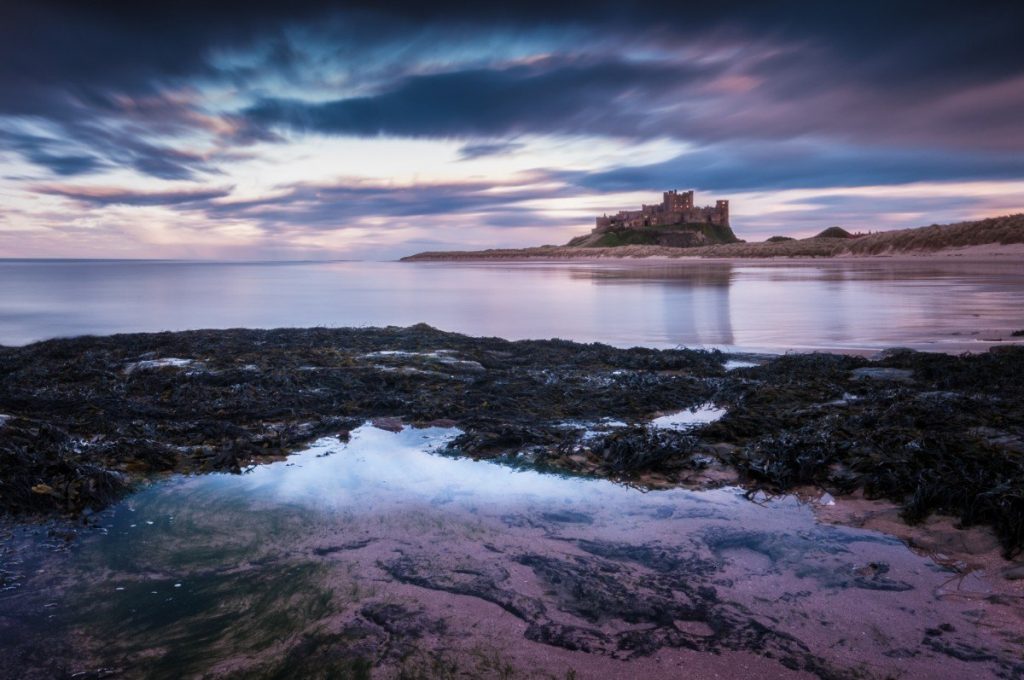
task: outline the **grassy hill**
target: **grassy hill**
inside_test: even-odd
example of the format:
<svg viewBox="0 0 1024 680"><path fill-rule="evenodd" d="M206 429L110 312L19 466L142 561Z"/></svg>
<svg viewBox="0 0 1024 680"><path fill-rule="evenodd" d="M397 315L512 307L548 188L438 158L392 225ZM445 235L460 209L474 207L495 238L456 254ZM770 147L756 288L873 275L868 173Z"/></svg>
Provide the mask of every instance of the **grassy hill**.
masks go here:
<svg viewBox="0 0 1024 680"><path fill-rule="evenodd" d="M817 234L815 238L841 238L845 239L854 238L854 235L841 227L837 226L833 226L828 228Z"/></svg>
<svg viewBox="0 0 1024 680"><path fill-rule="evenodd" d="M834 234L782 242L730 244L693 249L692 254L707 257L825 257L845 255L859 256L933 252L965 247L998 244L1004 245L1024 243L1024 213L975 221L943 225L936 225L875 233L854 238Z"/></svg>
<svg viewBox="0 0 1024 680"><path fill-rule="evenodd" d="M572 239L566 246L590 248L617 247L629 245L646 245L683 248L698 247L708 245L735 243L740 241L729 226L714 225L705 223L695 223L647 227L639 229L629 229L589 234Z"/></svg>

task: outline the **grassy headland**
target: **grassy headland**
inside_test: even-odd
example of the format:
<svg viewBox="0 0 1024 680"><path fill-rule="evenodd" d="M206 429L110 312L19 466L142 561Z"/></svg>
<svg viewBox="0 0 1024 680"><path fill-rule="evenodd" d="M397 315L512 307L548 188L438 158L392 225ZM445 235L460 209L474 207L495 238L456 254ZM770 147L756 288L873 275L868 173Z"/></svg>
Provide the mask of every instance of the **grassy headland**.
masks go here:
<svg viewBox="0 0 1024 680"><path fill-rule="evenodd" d="M566 246L593 248L616 247L627 245L647 245L673 247L695 247L735 243L740 241L729 226L703 223L643 227L639 229L628 229L589 234L572 239Z"/></svg>
<svg viewBox="0 0 1024 680"><path fill-rule="evenodd" d="M551 245L520 249L494 249L479 251L454 251L426 252L402 258L406 261L549 259L565 259L619 257L664 257L745 258L875 256L936 253L973 246L1004 246L1024 243L1024 213L953 224L937 225L875 233L853 238L827 234L803 239L782 239L775 237L764 242L718 243L693 247L676 247L643 242L645 230L637 230L641 242L632 241L630 237L589 245L579 245L595 234L581 237L564 246Z"/></svg>

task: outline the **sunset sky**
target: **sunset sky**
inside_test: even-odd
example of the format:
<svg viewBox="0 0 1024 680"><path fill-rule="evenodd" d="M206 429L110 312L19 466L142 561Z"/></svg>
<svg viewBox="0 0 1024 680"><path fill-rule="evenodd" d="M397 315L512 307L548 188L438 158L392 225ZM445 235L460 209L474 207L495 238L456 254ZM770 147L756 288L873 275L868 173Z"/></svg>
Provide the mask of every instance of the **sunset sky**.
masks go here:
<svg viewBox="0 0 1024 680"><path fill-rule="evenodd" d="M583 13L566 3L412 2L408 3L234 2L1 2L0 7L0 257L105 257L269 259L392 258L427 249L505 247L560 243L590 230L595 214L656 202L664 189L695 189L699 205L731 198L734 231L755 241L774 234L810 235L837 223L851 230L880 230L1024 211L1024 3L826 2L589 3Z"/></svg>

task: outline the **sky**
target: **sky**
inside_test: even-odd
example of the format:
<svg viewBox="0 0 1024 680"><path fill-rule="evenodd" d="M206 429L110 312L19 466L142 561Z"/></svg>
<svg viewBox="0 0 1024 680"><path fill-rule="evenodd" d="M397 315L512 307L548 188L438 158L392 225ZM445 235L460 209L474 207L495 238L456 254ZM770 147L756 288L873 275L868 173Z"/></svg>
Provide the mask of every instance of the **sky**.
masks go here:
<svg viewBox="0 0 1024 680"><path fill-rule="evenodd" d="M694 189L698 205L730 198L733 231L748 241L775 235L807 236L833 225L872 232L1024 211L1024 3L942 2L588 2L584 10L566 3L233 1L71 2L0 0L0 257L76 257L246 259L389 259L425 250L512 247L557 243L590 231L595 215L655 202L666 189Z"/></svg>

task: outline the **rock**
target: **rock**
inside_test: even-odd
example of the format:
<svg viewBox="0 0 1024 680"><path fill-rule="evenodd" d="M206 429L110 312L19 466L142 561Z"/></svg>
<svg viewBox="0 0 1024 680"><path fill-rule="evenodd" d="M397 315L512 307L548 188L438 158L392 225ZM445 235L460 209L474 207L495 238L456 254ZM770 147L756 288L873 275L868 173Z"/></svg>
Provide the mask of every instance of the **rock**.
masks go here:
<svg viewBox="0 0 1024 680"><path fill-rule="evenodd" d="M902 382L913 382L913 372L907 369L903 369L879 367L864 367L855 369L851 373L852 379L857 380L871 379L874 380L884 380Z"/></svg>
<svg viewBox="0 0 1024 680"><path fill-rule="evenodd" d="M371 423L376 428L395 433L401 432L404 426L400 418L390 417L380 417L372 420Z"/></svg>
<svg viewBox="0 0 1024 680"><path fill-rule="evenodd" d="M1003 571L1002 576L1008 580L1024 580L1024 564L1018 564Z"/></svg>
<svg viewBox="0 0 1024 680"><path fill-rule="evenodd" d="M515 457L517 463L659 485L735 481L774 495L795 487L828 489L845 495L860 488L902 504L903 519L920 524L936 511L968 523L992 523L995 531L982 539L951 539L939 552L983 554L1000 542L1007 557L1024 550L1024 515L1014 509L1024 487L1019 450L1024 419L1024 346L1008 346L981 354L956 356L925 352L892 352L882 364L847 355L797 354L768 358L759 366L726 373L721 352L615 347L558 340L513 342L445 333L422 325L406 328L234 330L81 337L0 349L0 413L16 413L0 426L0 514L59 515L104 508L156 472L240 471L242 466L275 461L321 437L348 431L373 418L375 426L397 432L406 423L457 422L460 434L445 447L448 453L479 458ZM721 418L688 432L631 426L687 405L713 403L728 411Z"/></svg>
<svg viewBox="0 0 1024 680"><path fill-rule="evenodd" d="M869 357L871 361L880 361L891 358L915 353L916 351L912 349L904 347L893 347L884 349Z"/></svg>
<svg viewBox="0 0 1024 680"><path fill-rule="evenodd" d="M172 357L143 360L127 364L124 369L126 374L131 374L137 371L153 370L163 368L184 368L190 366L196 362L193 359Z"/></svg>

